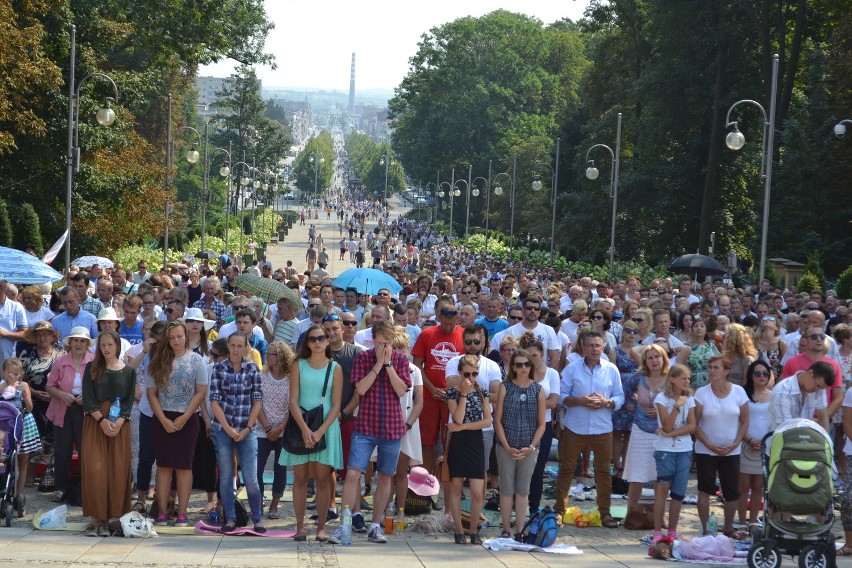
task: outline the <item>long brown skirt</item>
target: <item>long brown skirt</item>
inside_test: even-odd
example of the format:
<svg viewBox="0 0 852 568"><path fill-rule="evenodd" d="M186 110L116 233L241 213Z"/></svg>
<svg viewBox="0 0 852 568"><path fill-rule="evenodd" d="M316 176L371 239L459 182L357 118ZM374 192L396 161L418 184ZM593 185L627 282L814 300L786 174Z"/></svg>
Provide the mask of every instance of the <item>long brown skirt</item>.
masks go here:
<svg viewBox="0 0 852 568"><path fill-rule="evenodd" d="M125 421L117 436L112 438L106 436L95 419L85 415L82 435L81 472L82 508L83 514L102 521L120 517L130 510L131 496L131 424ZM104 417L108 414L111 401L103 401L100 409Z"/></svg>

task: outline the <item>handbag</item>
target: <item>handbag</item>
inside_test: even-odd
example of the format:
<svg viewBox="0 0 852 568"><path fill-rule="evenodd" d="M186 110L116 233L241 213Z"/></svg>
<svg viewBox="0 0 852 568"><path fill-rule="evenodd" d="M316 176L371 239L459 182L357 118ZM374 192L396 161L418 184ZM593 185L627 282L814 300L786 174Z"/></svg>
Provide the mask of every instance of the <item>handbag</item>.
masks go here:
<svg viewBox="0 0 852 568"><path fill-rule="evenodd" d="M284 448L288 453L296 455L305 455L323 451L326 447L326 442L324 434L320 439L312 448L306 448L300 427L295 420L291 419L288 421L283 434L283 444ZM306 410L300 407L303 419L307 427L312 431L316 431L322 424L324 420L324 412L323 405L321 404L309 410ZM325 398L328 383L332 366L330 361L326 369L326 371L322 392L322 398Z"/></svg>
<svg viewBox="0 0 852 568"><path fill-rule="evenodd" d="M624 521L624 528L630 530L649 530L654 528L654 504L638 504L629 510Z"/></svg>
<svg viewBox="0 0 852 568"><path fill-rule="evenodd" d="M449 453L448 452L451 438L451 434L448 430L446 440L444 446L444 451L439 466L438 478L442 482L447 483L451 481L451 476L449 471L448 460Z"/></svg>

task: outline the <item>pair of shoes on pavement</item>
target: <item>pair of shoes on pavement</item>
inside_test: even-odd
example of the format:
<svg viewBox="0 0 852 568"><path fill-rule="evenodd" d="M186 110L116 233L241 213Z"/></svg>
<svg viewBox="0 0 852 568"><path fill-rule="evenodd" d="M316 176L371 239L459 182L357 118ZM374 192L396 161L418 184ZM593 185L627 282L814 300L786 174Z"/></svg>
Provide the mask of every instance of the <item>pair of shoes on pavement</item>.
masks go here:
<svg viewBox="0 0 852 568"><path fill-rule="evenodd" d="M387 543L387 539L383 533L381 528L379 525L375 525L370 528L367 538L368 542L380 544ZM343 531L342 527L338 527L333 534L328 537L328 542L335 544L342 544L342 535ZM358 515L353 515L353 530L359 532L363 532L363 531L356 529L356 518L362 516ZM361 523L363 524L363 519L361 519Z"/></svg>

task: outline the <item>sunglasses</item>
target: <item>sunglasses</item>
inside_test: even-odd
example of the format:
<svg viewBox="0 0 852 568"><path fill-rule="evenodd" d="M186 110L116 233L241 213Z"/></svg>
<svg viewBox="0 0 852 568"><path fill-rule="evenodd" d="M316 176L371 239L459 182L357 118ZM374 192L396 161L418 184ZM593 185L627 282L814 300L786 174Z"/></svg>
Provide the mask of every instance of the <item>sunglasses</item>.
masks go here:
<svg viewBox="0 0 852 568"><path fill-rule="evenodd" d="M172 308L170 307L165 310L166 312L166 313L170 314L174 313L175 310Z"/></svg>
<svg viewBox="0 0 852 568"><path fill-rule="evenodd" d="M524 361L522 362L517 362L513 363L514 367L519 369L524 368L530 368L533 364L529 361Z"/></svg>
<svg viewBox="0 0 852 568"><path fill-rule="evenodd" d="M604 316L600 315L596 315L591 319L598 320L603 320L605 319Z"/></svg>
<svg viewBox="0 0 852 568"><path fill-rule="evenodd" d="M753 373L753 377L763 377L767 378L771 376L769 371L754 371Z"/></svg>
<svg viewBox="0 0 852 568"><path fill-rule="evenodd" d="M771 316L765 316L760 320L764 322L768 321L772 321L774 322L776 318L775 318Z"/></svg>
<svg viewBox="0 0 852 568"><path fill-rule="evenodd" d="M341 319L339 315L335 314L330 314L325 316L324 316L321 321L323 322L332 321L341 321ZM351 322L354 323L356 322Z"/></svg>
<svg viewBox="0 0 852 568"><path fill-rule="evenodd" d="M633 318L632 321L637 323L641 323L645 321L644 318Z"/></svg>
<svg viewBox="0 0 852 568"><path fill-rule="evenodd" d="M531 306L524 306L524 310L529 311L540 311L541 309L541 307Z"/></svg>
<svg viewBox="0 0 852 568"><path fill-rule="evenodd" d="M324 341L328 339L326 335L319 335L315 336L308 336L305 341L319 343Z"/></svg>
<svg viewBox="0 0 852 568"><path fill-rule="evenodd" d="M481 339L466 339L465 341L464 339L464 344L468 346L475 345L479 345L483 342L482 341Z"/></svg>
<svg viewBox="0 0 852 568"><path fill-rule="evenodd" d="M508 318L511 321L519 321L523 319L523 317L521 316L513 316L509 315Z"/></svg>
<svg viewBox="0 0 852 568"><path fill-rule="evenodd" d="M353 327L358 325L358 323L357 321L347 320L341 320L341 323L346 326L353 326Z"/></svg>
<svg viewBox="0 0 852 568"><path fill-rule="evenodd" d="M320 306L323 304L319 303L310 303L306 306L310 307L308 308Z"/></svg>
<svg viewBox="0 0 852 568"><path fill-rule="evenodd" d="M622 332L633 335L639 333L639 331L634 329L628 329L626 328L622 330L624 331Z"/></svg>
<svg viewBox="0 0 852 568"><path fill-rule="evenodd" d="M479 373L478 371L469 371L467 372L462 372L462 376L466 378L478 377Z"/></svg>
<svg viewBox="0 0 852 568"><path fill-rule="evenodd" d="M440 313L441 313L441 315L450 317L457 316L458 314L458 310L456 310L442 309Z"/></svg>
<svg viewBox="0 0 852 568"><path fill-rule="evenodd" d="M811 334L809 335L809 339L814 340L824 341L826 338L826 334L818 333L814 333L816 334Z"/></svg>
<svg viewBox="0 0 852 568"><path fill-rule="evenodd" d="M386 297L390 295L390 294L382 292L383 293L376 294L381 297Z"/></svg>

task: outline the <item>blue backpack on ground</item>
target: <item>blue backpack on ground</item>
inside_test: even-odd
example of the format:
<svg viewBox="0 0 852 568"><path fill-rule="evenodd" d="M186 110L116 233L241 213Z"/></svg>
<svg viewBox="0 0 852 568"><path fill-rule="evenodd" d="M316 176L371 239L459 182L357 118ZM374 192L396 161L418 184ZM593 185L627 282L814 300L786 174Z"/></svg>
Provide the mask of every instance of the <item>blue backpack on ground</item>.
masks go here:
<svg viewBox="0 0 852 568"><path fill-rule="evenodd" d="M545 548L549 547L555 543L558 535L558 528L556 515L550 507L548 506L533 512L523 528L524 542L541 548Z"/></svg>

